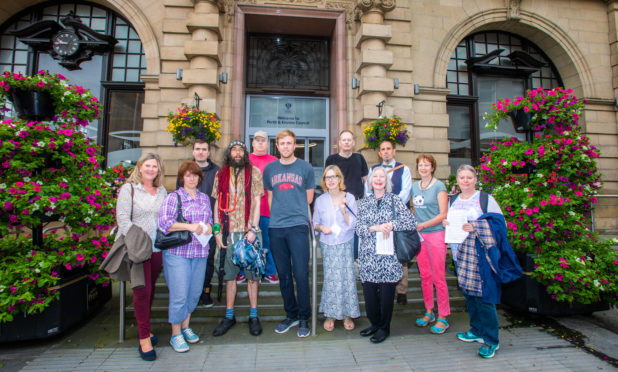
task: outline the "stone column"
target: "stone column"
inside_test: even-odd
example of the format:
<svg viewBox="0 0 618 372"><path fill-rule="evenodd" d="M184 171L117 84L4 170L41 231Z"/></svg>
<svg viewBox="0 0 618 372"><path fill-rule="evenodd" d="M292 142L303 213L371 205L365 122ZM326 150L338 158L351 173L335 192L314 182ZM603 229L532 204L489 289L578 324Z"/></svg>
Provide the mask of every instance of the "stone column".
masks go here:
<svg viewBox="0 0 618 372"><path fill-rule="evenodd" d="M387 99L394 92L393 80L386 77L387 71L393 64L393 56L391 51L386 50L386 42L392 38L391 25L384 25L384 13L395 8L395 0L360 0L355 8L360 17L361 24L355 36L354 44L356 48L360 50L360 56L356 66L356 72L360 77L360 85L358 89L358 95L362 108L356 115L355 122L360 123L377 119L378 111L377 104ZM383 116L390 116L393 111L386 103L383 112Z"/></svg>
<svg viewBox="0 0 618 372"><path fill-rule="evenodd" d="M184 103L193 104L195 93L201 98L200 108L219 114L221 103L217 101L217 94L219 90L219 68L221 64L219 45L222 27L219 7L216 2L208 0L195 0L194 10L190 16L186 26L191 34L191 39L184 42L184 53L189 62L189 68L183 71L182 84L188 88L188 96Z"/></svg>

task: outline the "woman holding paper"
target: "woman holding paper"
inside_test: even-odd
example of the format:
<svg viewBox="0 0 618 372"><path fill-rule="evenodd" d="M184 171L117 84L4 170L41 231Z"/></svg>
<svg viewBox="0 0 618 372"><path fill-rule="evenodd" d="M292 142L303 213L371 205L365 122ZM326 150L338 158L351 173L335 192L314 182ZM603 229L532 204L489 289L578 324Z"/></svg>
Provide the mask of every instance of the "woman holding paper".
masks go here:
<svg viewBox="0 0 618 372"><path fill-rule="evenodd" d="M197 237L203 234L208 235L212 234L212 215L208 196L198 190L197 186L201 183L203 176L202 171L198 164L192 161L186 161L179 168L177 182L180 187L176 192L168 194L159 212L158 228L165 233L187 230L193 233L191 242L181 246L165 250L163 254L164 273L169 292L169 309L168 319L172 329L171 346L177 352L184 352L189 351L188 343L199 343L199 338L189 326L191 314L197 305L202 291L209 247L206 241L203 245ZM181 223L177 221L179 199L182 205L182 215L188 223Z"/></svg>
<svg viewBox="0 0 618 372"><path fill-rule="evenodd" d="M368 187L371 193L359 202L359 210L356 231L361 240L359 251L359 272L364 294L367 315L371 323L369 327L361 331L360 335L364 337L372 336L369 340L374 343L379 343L383 341L389 336L396 285L402 276L402 266L395 254L392 237L393 231L410 230L416 229L416 222L414 217L398 196L391 193L392 185L383 166L375 167L368 179Z"/></svg>
<svg viewBox="0 0 618 372"><path fill-rule="evenodd" d="M320 244L322 252L324 273L324 280L319 311L324 313L325 318L324 327L325 331L333 331L335 324L335 320L342 320L345 330L351 330L355 327L353 319L360 316L355 276L353 244L354 240L354 228L356 224L357 209L354 195L345 192L344 177L339 167L335 165L330 165L325 168L321 182L322 189L328 191L315 200L313 220L315 230L320 232Z"/></svg>
<svg viewBox="0 0 618 372"><path fill-rule="evenodd" d="M459 244L451 244L454 260L460 255L458 265L458 279L466 301L466 305L470 319L470 331L463 333L457 333L457 339L466 342L478 342L484 344L478 349L478 354L484 358L493 358L499 347L498 337L499 327L495 303L500 299L489 300L491 294L485 284L495 279L484 275L480 268L480 263L483 259L478 253L474 244L470 247L467 240ZM449 214L456 209L466 216L468 222L464 223L461 228L464 232L471 233L475 231L473 224L478 224L481 233L471 241L492 239L492 231L483 231L483 220L478 220L483 213L493 213L502 214L501 210L494 198L490 195L476 190L477 177L475 169L469 165L461 165L457 171L457 182L462 192L454 196L449 209ZM449 225L448 216L443 222L444 227ZM499 284L493 283L494 287Z"/></svg>
<svg viewBox="0 0 618 372"><path fill-rule="evenodd" d="M436 160L432 155L423 153L418 156L416 160L417 170L421 179L412 185L414 209L414 214L417 221L417 230L423 239L417 261L421 279L421 285L426 311L423 317L416 319L415 324L420 327L425 327L430 323L437 322L429 329L433 334L444 334L449 326L447 318L450 313L449 295L445 275L445 267L446 249L444 228L441 223L446 217L448 205L448 198L445 185L433 176L436 166ZM438 308L438 319L434 313L434 289L435 285Z"/></svg>

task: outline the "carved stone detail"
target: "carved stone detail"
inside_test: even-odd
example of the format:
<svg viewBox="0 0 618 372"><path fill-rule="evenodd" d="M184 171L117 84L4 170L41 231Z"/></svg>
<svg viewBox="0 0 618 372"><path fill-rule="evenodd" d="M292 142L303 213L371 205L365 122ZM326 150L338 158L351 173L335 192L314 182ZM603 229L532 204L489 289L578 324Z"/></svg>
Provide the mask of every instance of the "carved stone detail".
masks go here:
<svg viewBox="0 0 618 372"><path fill-rule="evenodd" d="M521 7L521 0L505 0L505 4L507 9L507 19L512 20L517 20L521 19L520 11Z"/></svg>
<svg viewBox="0 0 618 372"><path fill-rule="evenodd" d="M396 4L395 0L359 0L355 8L355 12L358 18L359 17L368 12L372 10L377 10L382 12L386 12L391 11L396 8Z"/></svg>
<svg viewBox="0 0 618 372"><path fill-rule="evenodd" d="M328 9L341 9L345 11L346 15L346 23L349 24L353 23L355 20L355 10L356 4L354 0L326 0L325 7Z"/></svg>

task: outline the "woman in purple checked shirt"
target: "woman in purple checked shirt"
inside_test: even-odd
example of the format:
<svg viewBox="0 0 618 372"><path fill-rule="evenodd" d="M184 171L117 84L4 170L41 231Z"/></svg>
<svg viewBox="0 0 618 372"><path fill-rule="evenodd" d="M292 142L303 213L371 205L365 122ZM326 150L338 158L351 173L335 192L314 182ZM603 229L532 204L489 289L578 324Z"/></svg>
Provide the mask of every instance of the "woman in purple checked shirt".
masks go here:
<svg viewBox="0 0 618 372"><path fill-rule="evenodd" d="M197 186L202 182L203 174L198 164L192 161L186 161L179 168L177 179L179 189L167 196L159 212L158 229L165 233L186 230L192 232L193 240L188 244L163 251L163 262L165 278L169 291L169 310L168 320L172 328L172 335L170 344L176 352L185 352L189 350L189 343L199 343L199 337L189 326L191 314L197 305L202 291L209 247L206 242L203 246L196 236L203 234L208 235L212 233L212 215L208 196L198 190ZM177 222L178 206L178 196L182 204L182 214L187 223Z"/></svg>

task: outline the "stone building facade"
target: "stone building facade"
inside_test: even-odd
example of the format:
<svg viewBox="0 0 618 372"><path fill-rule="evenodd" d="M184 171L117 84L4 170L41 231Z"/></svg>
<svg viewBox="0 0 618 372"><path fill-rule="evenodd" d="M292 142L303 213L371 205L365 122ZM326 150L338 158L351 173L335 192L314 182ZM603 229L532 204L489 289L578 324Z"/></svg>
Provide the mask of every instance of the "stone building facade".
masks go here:
<svg viewBox="0 0 618 372"><path fill-rule="evenodd" d="M167 187L173 187L176 171L181 161L190 158L190 149L175 146L166 130L168 113L176 110L180 103L192 104L197 94L200 105L215 113L222 121L223 138L213 147L214 159L220 159L226 144L237 138L249 140L254 131L250 112L262 96L272 100L288 97L298 98L294 105L304 105L301 98L322 99L311 103L320 107L322 125L306 131L305 140L299 143L318 171L320 159L335 151L337 133L344 129L353 130L360 147L362 125L378 118L380 101L384 115L401 117L411 131L411 141L397 152L398 160L412 165L417 154L424 151L434 154L438 163L437 176L446 179L458 162L475 162L490 134L483 133L481 115L486 99L503 98L499 94L548 84L572 89L577 96L589 100L584 115L586 133L601 150L600 169L603 174L603 194L618 194L618 129L616 111L618 95L618 1L607 0L216 0L96 0L90 3L67 1L75 10L102 9L118 18L99 29L107 34L124 21L137 35L141 48L136 89L141 90L137 118L139 140L133 139L141 150L158 152L165 161ZM248 84L256 70L251 52L252 38L270 34L278 44L280 34L286 40L304 38L323 41L327 44L326 86L315 90L285 86L266 88ZM1 38L0 64L18 71L17 59L7 55L20 44L6 42L6 30L22 28L24 16L31 14L43 20L48 8L62 2L47 3L34 0L4 2L0 9ZM603 198L597 211L596 228L617 231L616 199ZM307 52L288 50L275 65L264 64L256 69L278 68L283 73L293 73L309 59ZM101 100L112 100L107 89L122 88L122 79L115 81L107 75L98 86ZM107 118L97 124L99 141L106 143L115 121ZM111 72L116 66L116 58L110 54L102 62L102 70ZM22 65L34 70L45 58L36 59L28 52L28 60ZM508 54L517 49L535 58L517 60ZM370 164L378 160L374 150L361 150ZM470 61L484 57L488 68L476 68ZM131 54L127 53L125 72L129 71ZM69 8L57 7L58 17ZM270 134L281 128L274 126Z"/></svg>

